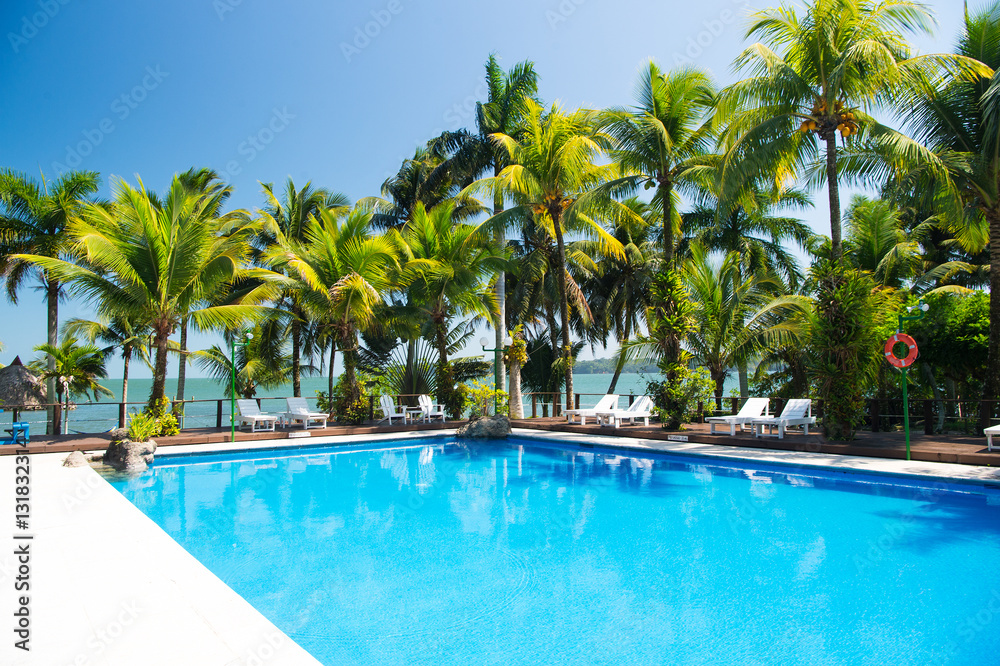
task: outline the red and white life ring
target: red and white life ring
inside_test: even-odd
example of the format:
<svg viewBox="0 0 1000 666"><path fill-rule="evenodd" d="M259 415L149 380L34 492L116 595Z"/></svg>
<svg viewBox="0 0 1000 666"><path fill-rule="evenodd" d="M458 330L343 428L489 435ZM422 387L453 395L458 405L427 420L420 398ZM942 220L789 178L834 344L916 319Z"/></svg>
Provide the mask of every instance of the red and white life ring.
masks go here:
<svg viewBox="0 0 1000 666"><path fill-rule="evenodd" d="M916 342L911 336L903 333L896 333L887 340L884 349L886 360L895 367L900 368L906 368L913 364L918 354L918 350ZM906 356L902 358L896 356L893 350L896 344L902 342L908 346L908 352Z"/></svg>

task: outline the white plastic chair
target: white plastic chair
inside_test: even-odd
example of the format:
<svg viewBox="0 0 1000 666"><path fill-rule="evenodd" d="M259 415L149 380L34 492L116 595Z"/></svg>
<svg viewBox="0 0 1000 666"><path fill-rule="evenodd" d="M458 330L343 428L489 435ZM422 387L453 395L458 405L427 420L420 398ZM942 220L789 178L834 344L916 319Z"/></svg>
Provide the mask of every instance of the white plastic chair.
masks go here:
<svg viewBox="0 0 1000 666"><path fill-rule="evenodd" d="M984 428L984 433L987 438L988 451L993 451L993 435L1000 435L1000 425Z"/></svg>
<svg viewBox="0 0 1000 666"><path fill-rule="evenodd" d="M293 425L297 423L301 423L304 429L315 428L325 428L327 423L328 415L324 413L311 411L305 398L301 397L290 397L285 399L288 410L282 414L283 425Z"/></svg>
<svg viewBox="0 0 1000 666"><path fill-rule="evenodd" d="M239 414L236 418L239 422L241 431L244 425L250 425L250 432L273 432L278 418L277 416L266 414L261 411L256 401L252 399L239 399L236 401Z"/></svg>
<svg viewBox="0 0 1000 666"><path fill-rule="evenodd" d="M802 426L804 435L808 435L809 426L816 423L816 418L811 416L811 399L791 399L785 406L780 416L760 417L751 421L755 437L775 436L782 440L788 427ZM777 435L774 434L774 427L777 427Z"/></svg>
<svg viewBox="0 0 1000 666"><path fill-rule="evenodd" d="M429 395L420 395L418 398L418 404L421 409L421 419L426 422L430 422L434 418L440 418L442 422L446 422L446 415L443 404L434 404Z"/></svg>
<svg viewBox="0 0 1000 666"><path fill-rule="evenodd" d="M730 429L730 435L735 437L737 424L740 427L741 433L746 425L750 425L753 419L769 417L769 398L748 398L737 414L733 415L720 416L716 416L705 418L706 422L711 423L710 434L715 434L715 429L717 424L728 424Z"/></svg>
<svg viewBox="0 0 1000 666"><path fill-rule="evenodd" d="M392 399L389 395L382 394L379 399L381 409L383 413L383 417L378 423L388 420L390 426L392 423L392 419L395 418L401 419L405 425L408 419L408 414L405 408L394 404Z"/></svg>
<svg viewBox="0 0 1000 666"><path fill-rule="evenodd" d="M631 424L635 424L636 419L643 419L644 425L648 426L653 406L652 400L647 396L639 396L627 409L618 409L602 411L598 411L595 417L599 425L612 425L616 428L620 427L624 421L628 420Z"/></svg>
<svg viewBox="0 0 1000 666"><path fill-rule="evenodd" d="M578 409L566 410L563 412L566 417L568 423L573 423L573 417L576 416L580 419L580 425L585 425L587 417L591 417L596 418L598 412L610 412L616 410L619 396L616 394L605 394L597 403L594 407Z"/></svg>

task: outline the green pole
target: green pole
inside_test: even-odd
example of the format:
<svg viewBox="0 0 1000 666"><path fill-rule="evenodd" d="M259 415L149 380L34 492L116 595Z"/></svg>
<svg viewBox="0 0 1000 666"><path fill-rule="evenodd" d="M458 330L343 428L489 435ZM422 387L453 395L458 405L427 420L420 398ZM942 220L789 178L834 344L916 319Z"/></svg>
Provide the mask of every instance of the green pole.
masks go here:
<svg viewBox="0 0 1000 666"><path fill-rule="evenodd" d="M910 445L909 413L907 387L907 369L902 367L902 390L904 414L904 426L906 449L906 459L908 462L911 458Z"/></svg>
<svg viewBox="0 0 1000 666"><path fill-rule="evenodd" d="M235 399L236 377L235 359L236 343L235 335L232 342L231 359L231 412L230 416L231 420L231 442L235 442L235 419L234 415L235 411Z"/></svg>
<svg viewBox="0 0 1000 666"><path fill-rule="evenodd" d="M494 416L498 415L498 395L500 379L500 358L501 348L494 349Z"/></svg>

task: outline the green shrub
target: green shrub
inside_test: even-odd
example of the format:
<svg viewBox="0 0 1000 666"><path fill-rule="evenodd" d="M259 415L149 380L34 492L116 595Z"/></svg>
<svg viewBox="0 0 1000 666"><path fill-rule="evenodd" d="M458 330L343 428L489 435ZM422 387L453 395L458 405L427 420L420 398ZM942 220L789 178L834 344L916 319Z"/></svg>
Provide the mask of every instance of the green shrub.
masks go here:
<svg viewBox="0 0 1000 666"><path fill-rule="evenodd" d="M364 423L368 418L369 400L361 392L357 382L352 386L342 375L335 386L332 401L332 411L338 424L349 425L358 425Z"/></svg>
<svg viewBox="0 0 1000 666"><path fill-rule="evenodd" d="M128 435L130 440L138 442L146 442L159 434L159 425L156 418L144 412L145 413L136 413L132 415L129 422Z"/></svg>
<svg viewBox="0 0 1000 666"><path fill-rule="evenodd" d="M493 415L495 401L500 414L508 414L508 395L506 391L500 390L495 390L492 384L485 384L474 380L471 385L467 387L467 400L471 417L477 417Z"/></svg>

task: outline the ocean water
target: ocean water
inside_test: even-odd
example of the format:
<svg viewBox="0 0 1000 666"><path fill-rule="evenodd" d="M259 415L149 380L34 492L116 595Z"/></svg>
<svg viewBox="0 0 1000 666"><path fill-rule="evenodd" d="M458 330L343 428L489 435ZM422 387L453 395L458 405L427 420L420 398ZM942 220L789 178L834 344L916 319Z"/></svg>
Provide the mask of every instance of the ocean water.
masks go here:
<svg viewBox="0 0 1000 666"><path fill-rule="evenodd" d="M115 396L103 398L98 402L90 404L80 401L76 409L71 410L69 417L70 432L89 433L104 432L117 425L119 400L121 395L121 379L104 379L101 384L113 392ZM214 380L205 378L188 378L185 391L187 400L207 400L187 405L183 426L191 428L216 426L217 400L224 396L224 388ZM581 395L581 406L591 406L607 391L612 374L580 374L574 376L574 392L593 395ZM658 376L632 373L622 373L615 391L624 396L645 394L647 381ZM284 397L292 395L291 384L275 389L259 391L257 397L262 399L262 411L276 412L286 410ZM129 379L128 402L139 404L129 405L129 411L140 411L151 390L152 379ZM302 395L312 400L317 391L327 391L329 381L324 377L302 377ZM32 432L45 432L45 412L22 412L21 417L31 423ZM227 399L222 404L224 425L229 425L230 403ZM10 412L0 413L0 425L8 428L12 416ZM167 381L167 395L176 396L176 378ZM523 398L526 416L530 416L530 397ZM623 397L621 404L625 406L626 402ZM542 414L540 406L538 414Z"/></svg>
<svg viewBox="0 0 1000 666"><path fill-rule="evenodd" d="M995 663L1000 652L1000 581L993 572L1000 557L1000 495L994 490L908 484L888 479L681 457L633 455L597 448L554 447L523 438L478 446L441 438L407 448L345 449L160 457L146 474L109 478L115 487L171 536L323 664L558 664L977 665Z"/></svg>

